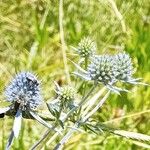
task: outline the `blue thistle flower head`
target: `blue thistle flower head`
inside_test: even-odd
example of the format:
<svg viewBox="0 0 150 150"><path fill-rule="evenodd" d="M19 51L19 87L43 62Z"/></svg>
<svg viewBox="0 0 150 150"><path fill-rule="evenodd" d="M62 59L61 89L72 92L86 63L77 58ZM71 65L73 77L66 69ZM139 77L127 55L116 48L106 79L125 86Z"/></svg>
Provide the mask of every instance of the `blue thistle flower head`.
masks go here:
<svg viewBox="0 0 150 150"><path fill-rule="evenodd" d="M109 55L99 55L101 56L96 56L92 57L92 60L87 69L87 73L88 75L91 79L92 80L100 82L105 84L105 85L113 83L115 79L112 68L113 62L112 64L113 60L112 57Z"/></svg>
<svg viewBox="0 0 150 150"><path fill-rule="evenodd" d="M29 110L34 110L41 104L42 100L41 94L40 91L40 83L37 78L36 76L29 72L23 72L16 75L16 76L8 86L5 91L6 100L12 103L16 103L15 102L19 103L19 108L22 110L31 109Z"/></svg>
<svg viewBox="0 0 150 150"><path fill-rule="evenodd" d="M127 53L123 52L121 52L114 56L113 68L114 74L116 79L124 81L129 81L131 79L134 72L133 65L130 57Z"/></svg>

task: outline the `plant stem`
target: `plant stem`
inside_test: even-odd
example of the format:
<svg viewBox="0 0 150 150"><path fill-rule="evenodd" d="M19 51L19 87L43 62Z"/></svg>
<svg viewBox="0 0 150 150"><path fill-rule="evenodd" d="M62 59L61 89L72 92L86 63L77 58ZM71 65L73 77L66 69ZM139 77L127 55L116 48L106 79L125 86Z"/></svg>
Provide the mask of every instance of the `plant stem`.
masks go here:
<svg viewBox="0 0 150 150"><path fill-rule="evenodd" d="M63 22L63 0L60 0L59 3L59 24L60 34L60 38L62 46L62 51L63 59L65 70L66 75L67 77L67 81L69 85L71 83L69 71L68 67L67 60L66 52L67 48L64 38Z"/></svg>
<svg viewBox="0 0 150 150"><path fill-rule="evenodd" d="M150 109L146 110L139 112L135 112L137 113L127 115L117 118L107 121L103 122L105 124L111 123L117 121L129 118L141 115L146 113L150 113Z"/></svg>
<svg viewBox="0 0 150 150"><path fill-rule="evenodd" d="M106 94L96 106L95 108L90 111L92 112L90 112L84 117L82 121L84 122L96 112L104 103L108 97L110 93L110 92L109 90Z"/></svg>
<svg viewBox="0 0 150 150"><path fill-rule="evenodd" d="M61 150L64 144L69 140L72 135L76 130L70 129L68 132L59 143L55 146L54 150ZM74 128L78 128L79 126L79 124L78 123L74 123L76 124L72 127Z"/></svg>
<svg viewBox="0 0 150 150"><path fill-rule="evenodd" d="M98 91L87 103L83 106L83 110L85 111L82 112L82 116L85 116L92 107L96 102L99 97L105 92L106 88L107 87L104 87Z"/></svg>
<svg viewBox="0 0 150 150"><path fill-rule="evenodd" d="M82 120L82 116L74 125L73 128L78 128L80 126L80 122L84 122L96 112L104 103L108 97L110 93L110 92L109 90L106 94L96 106L91 112L89 112ZM65 143L66 143L76 130L70 129L68 132L56 146L54 149L55 150L61 150L61 149Z"/></svg>
<svg viewBox="0 0 150 150"><path fill-rule="evenodd" d="M62 120L62 122L64 122L69 118L72 113L84 104L84 103L93 91L96 87L97 85L97 83L95 83L91 88L90 90L85 97L84 96L81 102L80 102L78 106L71 109L68 113ZM46 138L50 133L52 131L48 130L47 130L40 140L35 143L31 148L30 150L35 150L44 139L46 139ZM56 125L55 125L51 128L56 128Z"/></svg>

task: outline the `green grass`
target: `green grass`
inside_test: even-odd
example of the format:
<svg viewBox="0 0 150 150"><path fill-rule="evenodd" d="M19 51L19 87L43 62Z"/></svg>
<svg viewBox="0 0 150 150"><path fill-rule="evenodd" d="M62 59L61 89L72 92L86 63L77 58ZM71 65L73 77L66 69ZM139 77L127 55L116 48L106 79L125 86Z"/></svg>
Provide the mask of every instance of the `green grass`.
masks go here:
<svg viewBox="0 0 150 150"><path fill-rule="evenodd" d="M61 48L59 25L59 5L58 1L38 0L32 1L22 0L1 0L0 3L0 72L0 105L3 105L5 98L3 94L5 87L14 74L23 70L28 70L37 73L42 82L43 96L45 100L50 100L54 93L54 86L53 81L61 80L63 84L67 83L66 79ZM76 46L80 39L89 35L94 38L97 43L98 51L99 54L104 53L116 52L117 50L112 47L116 46L121 46L132 56L136 70L135 77L142 77L144 82L150 83L150 9L149 0L125 0L127 1L115 0L118 8L124 18L127 30L127 33L123 33L120 22L107 2L102 0L86 0L82 1L64 0L64 15L63 20L65 41L67 45L67 57L74 60L78 59L73 50L70 49L70 46ZM100 111L93 116L95 120L103 122L113 119L117 115L118 117L122 115L117 110L121 110L126 115L150 109L150 88L142 86L127 87L132 91L132 93L124 94L120 97L113 94ZM110 150L114 149L121 150L133 150L144 149L142 145L138 146L134 141L129 140L108 134L95 135L95 134L90 133L88 134L75 134L70 141L65 146L66 150L72 149L83 150L96 150L100 149L105 150ZM29 149L35 141L39 139L41 135L46 129L37 123L36 121L24 120L24 122L19 139L14 141L13 148L15 150L19 149L24 150ZM110 125L126 130L149 134L150 136L150 117L149 113L145 113L137 116L133 116L111 123ZM0 119L0 149L4 149L11 130L13 118L5 117L5 119ZM44 149L51 149L59 141L59 137L52 145ZM68 60L70 74L73 70L73 66ZM71 75L72 83L74 83L74 79Z"/></svg>

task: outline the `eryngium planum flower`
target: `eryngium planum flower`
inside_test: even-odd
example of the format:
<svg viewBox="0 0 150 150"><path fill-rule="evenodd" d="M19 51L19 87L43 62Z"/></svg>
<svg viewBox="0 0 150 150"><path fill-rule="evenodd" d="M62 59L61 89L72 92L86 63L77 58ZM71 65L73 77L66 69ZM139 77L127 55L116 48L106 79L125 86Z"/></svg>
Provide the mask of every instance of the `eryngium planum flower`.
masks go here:
<svg viewBox="0 0 150 150"><path fill-rule="evenodd" d="M112 84L113 83L115 79L114 74L112 69L113 61L112 57L109 55L102 55L98 56L95 56L93 57L91 62L88 66L87 71L87 73L91 80L97 81L102 83L106 85L108 84Z"/></svg>
<svg viewBox="0 0 150 150"><path fill-rule="evenodd" d="M133 72L134 74L132 62L130 57L127 53L123 52L121 53L117 53L119 54L115 55L113 59L114 59L113 64L113 69L115 77L117 80L128 81L132 78Z"/></svg>
<svg viewBox="0 0 150 150"><path fill-rule="evenodd" d="M0 108L0 115L5 114L13 116L15 116L13 126L12 131L8 140L6 147L7 150L9 150L13 141L14 137L18 138L17 137L19 136L19 132L21 128L21 121L24 116L28 116L28 118L35 119L47 128L52 129L60 133L58 129L53 129L52 125L49 124L39 116L36 110L38 106L42 103L42 100L40 90L40 83L37 79L36 76L31 73L27 72L21 72L23 73L19 73L6 88L5 94L7 99L6 100L12 103L10 106L4 108Z"/></svg>
<svg viewBox="0 0 150 150"><path fill-rule="evenodd" d="M42 100L40 90L40 82L38 81L36 76L28 72L23 72L16 75L16 76L12 81L8 87L7 87L5 92L6 98L6 100L12 103L18 102L16 103L20 104L19 107L22 111L23 110L29 109L34 110L41 104Z"/></svg>
<svg viewBox="0 0 150 150"><path fill-rule="evenodd" d="M91 55L95 54L96 50L96 44L90 37L86 37L82 39L78 45L78 46L76 50L79 54L80 56L85 58L86 57L93 56Z"/></svg>

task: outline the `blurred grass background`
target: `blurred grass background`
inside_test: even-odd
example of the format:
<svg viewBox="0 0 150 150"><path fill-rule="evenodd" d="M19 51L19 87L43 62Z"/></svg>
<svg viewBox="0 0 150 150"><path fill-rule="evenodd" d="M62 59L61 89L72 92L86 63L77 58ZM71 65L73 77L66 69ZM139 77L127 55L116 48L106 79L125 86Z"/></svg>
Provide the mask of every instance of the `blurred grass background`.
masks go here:
<svg viewBox="0 0 150 150"><path fill-rule="evenodd" d="M60 39L59 22L59 1L51 0L1 0L0 3L0 82L0 94L1 106L4 99L3 92L7 84L16 73L23 70L28 70L37 73L42 82L43 96L46 101L53 95L53 80L62 80L64 85L66 83ZM65 41L67 45L67 57L71 59L76 59L77 56L74 53L70 48L71 45L76 46L81 39L86 36L90 36L96 41L98 49L98 53L107 53L111 51L113 52L123 48L132 56L134 64L136 68L136 77L142 77L144 82L150 83L150 0L128 0L124 1L118 0L115 1L119 10L123 16L126 26L126 33L123 33L121 25L113 10L107 1L99 0L64 0L64 14L63 21ZM120 97L112 94L108 101L99 112L93 117L98 121L104 122L115 118L124 116L138 112L142 112L150 109L150 88L142 86L135 86L133 87L127 87L133 92L128 94L124 94ZM110 135L105 134L97 135L89 133L90 134L76 134L66 145L64 149L68 150L72 149L83 150L96 150L100 149L105 150L131 150L144 149L141 143L137 143L133 141ZM46 129L37 123L36 121L24 120L24 123L19 140L16 140L12 146L14 150L27 150L35 141L39 139L41 135ZM110 122L111 125L126 130L144 133L150 135L150 117L149 113L143 113L142 115L130 116L125 119L121 119L118 121ZM8 137L12 126L13 119L9 117L5 117L5 119L0 119L0 149L4 149ZM70 73L73 69L72 64L68 62ZM51 145L44 149L51 149L55 145ZM58 138L55 142L59 140Z"/></svg>

